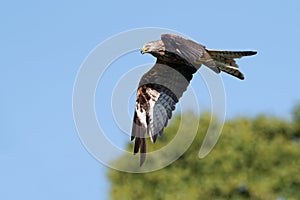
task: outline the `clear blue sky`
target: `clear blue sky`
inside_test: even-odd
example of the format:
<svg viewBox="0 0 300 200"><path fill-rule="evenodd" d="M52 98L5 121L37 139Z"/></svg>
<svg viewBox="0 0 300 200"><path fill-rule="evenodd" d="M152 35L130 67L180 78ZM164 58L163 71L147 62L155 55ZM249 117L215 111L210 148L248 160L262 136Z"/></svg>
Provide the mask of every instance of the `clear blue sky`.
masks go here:
<svg viewBox="0 0 300 200"><path fill-rule="evenodd" d="M0 199L91 199L108 199L109 184L106 178L106 168L99 163L85 150L78 137L72 115L72 94L74 81L80 66L91 50L98 44L114 34L134 28L147 27L161 27L176 30L195 39L210 48L215 49L257 50L259 55L238 62L246 76L246 80L242 82L223 74L227 97L227 113L229 118L238 115L254 115L260 113L267 113L288 118L294 104L300 100L299 84L300 67L297 60L300 54L300 25L300 4L299 0L273 1L264 1L258 0L243 2L237 0L219 1L186 1L182 3L171 1L112 1L105 3L98 1L4 1L0 3L0 22L1 26L0 37L0 93ZM135 54L142 61L155 61L151 57ZM125 65L130 69L130 60L123 63L121 67ZM196 80L192 84L201 82Z"/></svg>

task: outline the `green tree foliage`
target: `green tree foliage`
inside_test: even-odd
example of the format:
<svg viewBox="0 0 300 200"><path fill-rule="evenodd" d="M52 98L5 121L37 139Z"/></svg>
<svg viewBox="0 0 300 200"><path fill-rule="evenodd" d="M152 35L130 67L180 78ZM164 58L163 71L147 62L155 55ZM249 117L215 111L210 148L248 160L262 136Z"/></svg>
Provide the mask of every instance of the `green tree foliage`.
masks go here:
<svg viewBox="0 0 300 200"><path fill-rule="evenodd" d="M300 136L300 103L298 104L294 107L293 116L294 128L296 133L296 137L299 138Z"/></svg>
<svg viewBox="0 0 300 200"><path fill-rule="evenodd" d="M299 199L300 195L300 143L299 139L300 127L300 104L294 109L292 122L281 119L261 115L254 118L246 118L240 117L226 122L218 142L213 150L209 155L202 159L198 158L199 150L209 125L211 117L207 114L203 114L200 119L188 113L188 118L192 121L199 120L199 130L192 144L188 149L177 161L163 169L154 172L139 174L121 172L111 169L108 174L111 182L111 199L125 200L138 199L157 199L165 200L188 199L273 199ZM166 130L164 136L160 137L155 145L148 143L149 151L160 148L168 143L172 138L178 129L181 118L176 116L172 122ZM121 158L116 162L122 165L131 165ZM132 151L132 143L127 147Z"/></svg>

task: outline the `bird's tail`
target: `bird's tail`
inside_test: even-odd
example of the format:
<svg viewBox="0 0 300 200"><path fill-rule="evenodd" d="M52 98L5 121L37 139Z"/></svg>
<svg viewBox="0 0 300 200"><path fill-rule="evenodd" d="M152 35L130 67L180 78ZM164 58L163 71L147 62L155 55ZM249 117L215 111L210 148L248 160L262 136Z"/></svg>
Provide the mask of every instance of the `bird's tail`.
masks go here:
<svg viewBox="0 0 300 200"><path fill-rule="evenodd" d="M214 50L207 50L212 57L214 59L218 60L223 58L228 59L240 58L244 56L251 56L257 54L257 52L255 51L230 51Z"/></svg>
<svg viewBox="0 0 300 200"><path fill-rule="evenodd" d="M216 64L218 68L222 71L238 78L242 80L244 80L244 75L238 68L231 66L225 64L220 62L216 61Z"/></svg>
<svg viewBox="0 0 300 200"><path fill-rule="evenodd" d="M207 50L210 55L212 59L212 63L220 70L236 77L242 80L244 79L244 76L242 72L238 69L238 65L236 63L234 59L243 57L244 56L249 56L254 55L258 52L252 51L231 51L211 50Z"/></svg>

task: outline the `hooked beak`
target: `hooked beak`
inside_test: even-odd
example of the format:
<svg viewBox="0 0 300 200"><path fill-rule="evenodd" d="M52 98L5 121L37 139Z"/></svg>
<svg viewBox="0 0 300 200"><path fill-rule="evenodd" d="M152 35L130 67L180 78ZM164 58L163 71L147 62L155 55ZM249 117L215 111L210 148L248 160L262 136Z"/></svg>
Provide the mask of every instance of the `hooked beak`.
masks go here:
<svg viewBox="0 0 300 200"><path fill-rule="evenodd" d="M148 52L147 51L149 50L149 48L143 47L140 52L142 53L140 54L144 54Z"/></svg>

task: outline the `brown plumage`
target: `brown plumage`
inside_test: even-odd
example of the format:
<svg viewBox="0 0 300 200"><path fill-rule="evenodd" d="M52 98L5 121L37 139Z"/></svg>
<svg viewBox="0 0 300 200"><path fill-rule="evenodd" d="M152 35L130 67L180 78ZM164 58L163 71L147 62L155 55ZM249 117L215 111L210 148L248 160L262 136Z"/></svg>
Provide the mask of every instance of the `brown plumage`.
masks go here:
<svg viewBox="0 0 300 200"><path fill-rule="evenodd" d="M145 44L141 51L143 53L149 53L158 58L155 65L141 78L137 92L136 103L132 129L131 140L134 140L134 154L140 152L140 165L144 164L146 157L146 138L148 134L151 141L155 143L158 135L162 135L164 129L167 125L168 121L172 116L172 112L175 108L175 105L186 90L193 75L203 64L208 67L216 73L225 72L240 79L244 79L244 75L240 72L234 59L257 54L253 51L230 51L208 50L202 45L190 40L177 35L169 34L163 34L160 40L155 41Z"/></svg>
<svg viewBox="0 0 300 200"><path fill-rule="evenodd" d="M211 50L206 50L214 61L216 65L220 68L220 70L237 77L238 78L243 80L244 79L244 75L237 69L238 67L235 60L234 59L243 57L244 56L249 56L254 55L257 53L253 51L229 51Z"/></svg>

